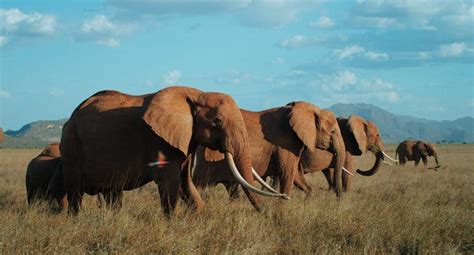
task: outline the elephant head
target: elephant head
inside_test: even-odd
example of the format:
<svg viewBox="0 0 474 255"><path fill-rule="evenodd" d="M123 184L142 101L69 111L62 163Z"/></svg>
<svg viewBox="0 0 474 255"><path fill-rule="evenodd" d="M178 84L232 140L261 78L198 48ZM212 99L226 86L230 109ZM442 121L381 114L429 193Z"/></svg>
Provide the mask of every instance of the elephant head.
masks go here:
<svg viewBox="0 0 474 255"><path fill-rule="evenodd" d="M435 158L436 164L438 167L439 165L438 156L435 148L433 144L427 143L423 141L418 141L416 144L416 148L421 155L425 157L432 156Z"/></svg>
<svg viewBox="0 0 474 255"><path fill-rule="evenodd" d="M303 102L293 102L287 105L292 107L290 115L290 124L298 137L304 144L308 153L312 153L317 149L326 150L331 152L336 156L335 177L336 194L339 196L342 189L341 182L342 168L344 164L345 156L345 147L342 135L335 115L330 111L321 109L309 103Z"/></svg>
<svg viewBox="0 0 474 255"><path fill-rule="evenodd" d="M372 121L368 121L356 115L352 115L348 118L339 118L338 121L343 135L346 148L352 155L361 155L369 151L373 153L376 157L375 163L372 168L366 171L361 170L357 170L358 173L365 176L371 176L377 172L386 154L383 152L384 148L384 145L376 125Z"/></svg>
<svg viewBox="0 0 474 255"><path fill-rule="evenodd" d="M236 176L254 206L258 209L257 205L258 201L257 197L247 189L263 195L275 196L275 194L261 191L250 185L253 180L252 171L252 164L247 133L244 121L240 111L234 100L229 95L214 92L206 93L193 88L185 87L168 87L153 95L142 118L154 132L158 136L186 156L194 152L199 144L225 154L230 167L240 178Z"/></svg>

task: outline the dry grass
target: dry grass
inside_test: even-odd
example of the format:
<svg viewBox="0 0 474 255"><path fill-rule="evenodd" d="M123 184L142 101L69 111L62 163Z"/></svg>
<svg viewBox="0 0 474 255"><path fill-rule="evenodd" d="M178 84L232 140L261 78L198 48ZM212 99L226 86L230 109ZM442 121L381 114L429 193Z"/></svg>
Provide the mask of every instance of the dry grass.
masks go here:
<svg viewBox="0 0 474 255"><path fill-rule="evenodd" d="M319 253L474 253L474 173L474 146L470 145L438 146L442 164L446 166L438 171L419 169L409 166L404 168L384 166L374 177L355 176L352 191L339 202L335 200L335 195L326 191L326 183L321 173L309 177L315 189L313 196L306 200L301 192L294 190L291 201L277 201L273 199L264 199L268 210L261 214L256 213L245 199L230 204L222 187L209 191L206 209L201 215L184 214L180 205L178 216L168 221L161 213L156 187L150 183L143 189L125 193L123 210L115 212L97 208L95 198L85 197L83 211L76 217L70 217L66 214L53 215L47 212L45 205L27 206L24 183L24 177L27 162L39 152L32 150L0 150L0 254L41 252L80 253L92 252L163 253ZM360 158L360 166L370 165L371 158ZM393 145L387 151L393 156Z"/></svg>

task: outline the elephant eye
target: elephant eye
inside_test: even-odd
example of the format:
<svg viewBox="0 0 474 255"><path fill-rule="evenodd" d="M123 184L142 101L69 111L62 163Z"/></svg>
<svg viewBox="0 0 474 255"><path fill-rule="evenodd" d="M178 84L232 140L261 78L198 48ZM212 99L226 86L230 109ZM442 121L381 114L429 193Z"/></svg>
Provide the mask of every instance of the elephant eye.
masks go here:
<svg viewBox="0 0 474 255"><path fill-rule="evenodd" d="M214 127L220 127L222 124L222 120L217 117L215 117L212 121L211 125Z"/></svg>

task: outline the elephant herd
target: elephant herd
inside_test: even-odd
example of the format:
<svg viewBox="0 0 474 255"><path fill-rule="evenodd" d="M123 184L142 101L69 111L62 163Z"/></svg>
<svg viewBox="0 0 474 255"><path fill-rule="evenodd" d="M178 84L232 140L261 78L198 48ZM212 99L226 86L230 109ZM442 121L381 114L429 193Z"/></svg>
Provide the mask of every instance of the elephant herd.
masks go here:
<svg viewBox="0 0 474 255"><path fill-rule="evenodd" d="M384 152L384 145L375 123L354 115L347 118L336 118L333 113L306 102L292 102L284 106L256 112L239 109L232 97L223 93L205 92L193 88L173 86L163 89L155 93L138 96L129 95L115 91L101 91L84 100L73 112L63 129L60 143L50 145L28 164L26 183L28 203L32 203L36 197L57 202L60 210L67 206L69 213L76 214L80 211L83 194L99 195L99 202L104 203L111 208L121 208L123 191L135 189L152 181L157 184L163 213L172 215L180 198L185 201L189 209L198 212L205 207L200 192L208 186L224 184L231 198L237 197L239 184L257 212L263 207L258 195L289 199L293 185L307 193L311 193L311 188L305 178L305 174L322 170L330 187L338 197L350 189L352 176L356 172L366 177L375 174L386 158L397 162ZM404 141L396 149L401 165L412 159L418 165L420 158L426 166L428 156L434 156L438 165L438 157L433 146L424 142ZM368 170L355 170L354 157L368 152L375 154L375 164ZM265 182L267 176L279 182L279 191ZM254 186L255 180L262 185L262 190Z"/></svg>

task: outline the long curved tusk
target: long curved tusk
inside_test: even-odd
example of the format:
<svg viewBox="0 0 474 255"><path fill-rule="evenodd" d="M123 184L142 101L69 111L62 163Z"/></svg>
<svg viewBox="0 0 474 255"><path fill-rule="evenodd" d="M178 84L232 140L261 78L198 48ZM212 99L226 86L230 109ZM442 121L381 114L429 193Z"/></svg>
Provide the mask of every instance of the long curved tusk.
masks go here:
<svg viewBox="0 0 474 255"><path fill-rule="evenodd" d="M395 162L400 162L397 160L392 158L383 151L382 150L383 155L391 160Z"/></svg>
<svg viewBox="0 0 474 255"><path fill-rule="evenodd" d="M352 173L344 167L342 167L343 171L344 171L350 175L353 176L355 175Z"/></svg>
<svg viewBox="0 0 474 255"><path fill-rule="evenodd" d="M270 191L276 193L276 194L280 194L279 192L274 189L261 178L252 166L252 173L255 179L264 187Z"/></svg>
<svg viewBox="0 0 474 255"><path fill-rule="evenodd" d="M386 161L382 160L382 164L383 163L387 165L391 166L392 164Z"/></svg>
<svg viewBox="0 0 474 255"><path fill-rule="evenodd" d="M193 177L195 170L197 163L197 153L195 152L193 156L192 163L192 167L190 172Z"/></svg>
<svg viewBox="0 0 474 255"><path fill-rule="evenodd" d="M250 185L241 175L237 169L233 159L233 157L231 153L226 151L225 153L225 157L231 171L234 176L239 183L245 188L246 188L251 191L261 195L273 197L280 197L288 200L290 199L286 194L272 193L258 189Z"/></svg>

